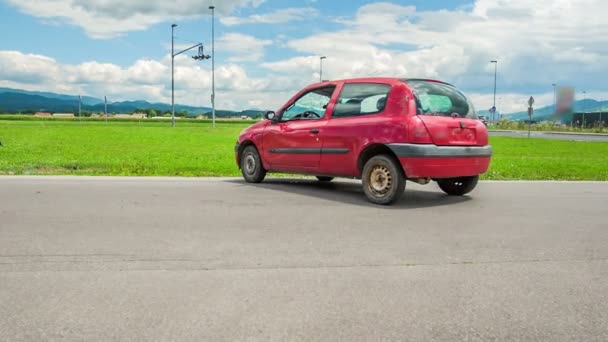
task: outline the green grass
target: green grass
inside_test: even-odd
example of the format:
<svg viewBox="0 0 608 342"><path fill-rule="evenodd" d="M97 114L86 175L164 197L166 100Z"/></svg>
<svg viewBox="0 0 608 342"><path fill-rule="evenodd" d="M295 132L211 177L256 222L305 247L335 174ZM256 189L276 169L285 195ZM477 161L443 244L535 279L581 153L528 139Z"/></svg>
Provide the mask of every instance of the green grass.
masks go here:
<svg viewBox="0 0 608 342"><path fill-rule="evenodd" d="M178 122L176 129L171 129L170 122L154 122L138 123L110 121L107 125L103 122L45 121L0 121L0 140L5 147L0 147L0 174L66 174L89 175L150 175L205 176L238 175L234 159L234 146L239 133L246 125L219 123L214 131L210 124Z"/></svg>
<svg viewBox="0 0 608 342"><path fill-rule="evenodd" d="M490 169L484 177L485 179L508 180L593 180L608 181L608 142L583 142L502 137L492 137L490 141L494 151Z"/></svg>
<svg viewBox="0 0 608 342"><path fill-rule="evenodd" d="M170 122L135 122L111 121L107 124L95 121L33 120L17 121L0 119L0 140L4 146L0 148L0 174L30 174L123 175L168 176L235 176L240 175L234 160L234 145L239 132L252 122L220 122L215 130L209 122L178 121L176 129L170 129ZM585 180L599 180L608 181L608 143L588 142L573 142L552 140L494 137L490 140L495 152L489 172L484 175L484 179Z"/></svg>

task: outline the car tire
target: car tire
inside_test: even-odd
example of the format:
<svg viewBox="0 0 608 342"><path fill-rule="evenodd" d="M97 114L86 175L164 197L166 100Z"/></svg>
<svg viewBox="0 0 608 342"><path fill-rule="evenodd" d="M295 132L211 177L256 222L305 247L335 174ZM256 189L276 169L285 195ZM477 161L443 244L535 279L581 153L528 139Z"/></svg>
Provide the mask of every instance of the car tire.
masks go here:
<svg viewBox="0 0 608 342"><path fill-rule="evenodd" d="M389 205L394 203L400 199L404 192L406 182L403 171L397 161L393 158L387 155L378 155L368 160L364 165L362 175L363 191L370 202L380 205Z"/></svg>
<svg viewBox="0 0 608 342"><path fill-rule="evenodd" d="M248 183L259 183L263 181L266 175L266 171L263 166L261 160L259 153L256 147L251 145L245 148L242 153L240 161L241 171L244 178Z"/></svg>
<svg viewBox="0 0 608 342"><path fill-rule="evenodd" d="M471 192L477 185L479 180L479 176L471 176L469 177L462 177L446 179L441 179L437 180L439 187L447 194L453 196L462 196Z"/></svg>
<svg viewBox="0 0 608 342"><path fill-rule="evenodd" d="M335 177L321 176L317 176L315 177L319 180L317 181L324 182L331 182L334 178Z"/></svg>

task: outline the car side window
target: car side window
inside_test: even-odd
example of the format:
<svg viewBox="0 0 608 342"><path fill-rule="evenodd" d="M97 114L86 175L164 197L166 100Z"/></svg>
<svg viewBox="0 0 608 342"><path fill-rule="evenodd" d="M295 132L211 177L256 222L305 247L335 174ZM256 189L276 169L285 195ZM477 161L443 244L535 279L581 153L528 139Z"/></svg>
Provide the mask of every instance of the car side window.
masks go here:
<svg viewBox="0 0 608 342"><path fill-rule="evenodd" d="M334 85L329 87L325 87L312 90L304 94L288 107L281 113L281 121L304 120L317 120L322 119L325 115L326 110L335 89Z"/></svg>
<svg viewBox="0 0 608 342"><path fill-rule="evenodd" d="M386 101L391 88L391 85L368 83L350 83L344 85L333 112L332 118L348 117L375 114L382 112L386 106Z"/></svg>

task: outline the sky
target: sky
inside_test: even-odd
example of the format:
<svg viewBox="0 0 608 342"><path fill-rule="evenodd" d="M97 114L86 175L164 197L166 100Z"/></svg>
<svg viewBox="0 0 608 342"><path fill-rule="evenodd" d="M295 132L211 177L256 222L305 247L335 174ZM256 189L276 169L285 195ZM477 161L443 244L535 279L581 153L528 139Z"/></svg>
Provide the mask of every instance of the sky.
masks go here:
<svg viewBox="0 0 608 342"><path fill-rule="evenodd" d="M537 107L553 104L553 84L576 87L578 98L608 99L608 86L605 81L608 70L608 21L603 17L608 11L608 0L413 0L409 1L317 0L0 0L0 87L6 87L102 97L107 96L110 101L139 100L170 103L171 97L171 24L175 23L176 51L202 42L206 54L211 54L212 43L210 5L215 5L215 33L216 107L223 109L276 109L303 87L319 80L319 57L324 55L323 79L338 79L373 76L434 78L454 84L472 99L478 111L493 106L494 66L490 61L497 60L497 108L504 113L526 110L527 99L534 95ZM211 91L211 60L196 61L187 53L175 57L175 103L209 107Z"/></svg>

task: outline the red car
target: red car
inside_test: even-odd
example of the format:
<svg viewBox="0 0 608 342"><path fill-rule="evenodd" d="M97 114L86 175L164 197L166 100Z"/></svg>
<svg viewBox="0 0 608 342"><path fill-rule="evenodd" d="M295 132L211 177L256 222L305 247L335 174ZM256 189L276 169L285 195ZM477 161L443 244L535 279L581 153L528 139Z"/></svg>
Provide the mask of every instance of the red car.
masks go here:
<svg viewBox="0 0 608 342"><path fill-rule="evenodd" d="M364 193L371 202L386 205L396 202L404 192L406 180L427 185L432 179L449 195L464 195L474 190L480 175L488 171L493 149L488 144L488 133L484 124L478 119L471 101L453 85L434 80L387 78L363 78L323 82L310 85L295 95L277 112L266 112L265 120L245 129L239 136L235 150L237 163L245 180L254 183L262 182L267 172L297 173L317 176L319 181L327 182L336 177L362 179Z"/></svg>

